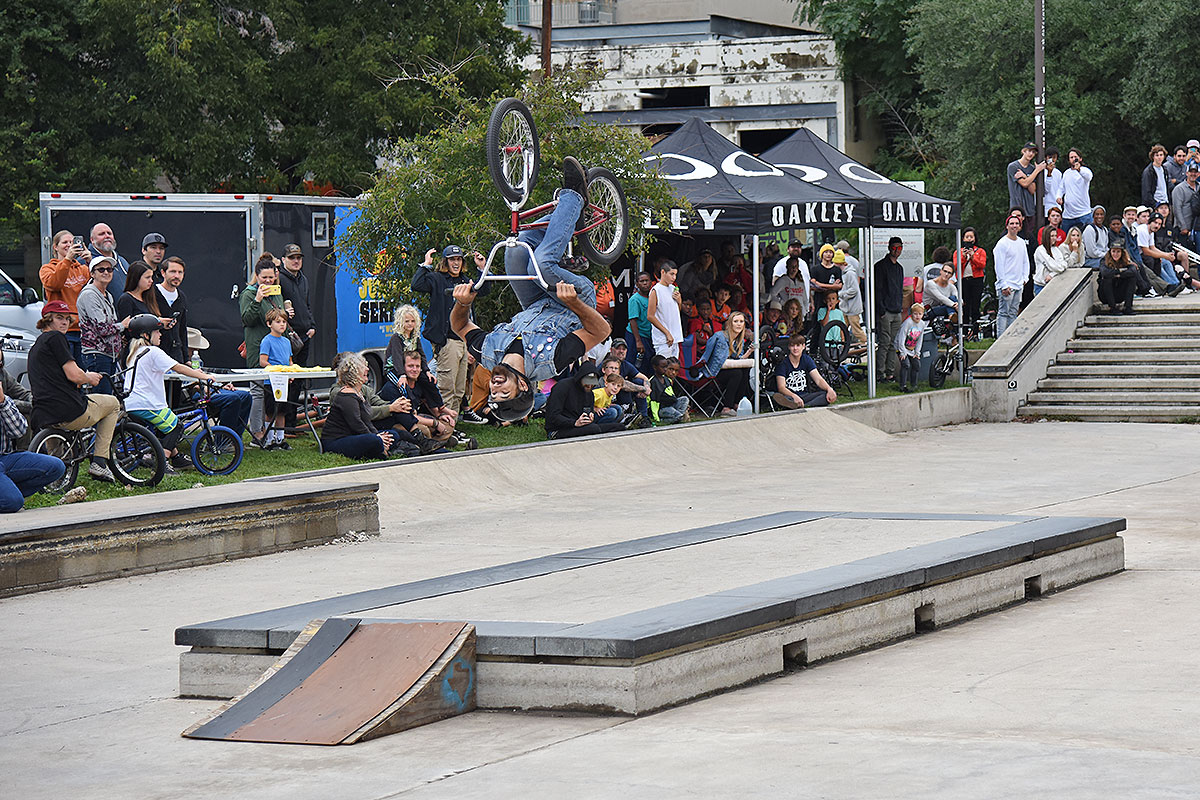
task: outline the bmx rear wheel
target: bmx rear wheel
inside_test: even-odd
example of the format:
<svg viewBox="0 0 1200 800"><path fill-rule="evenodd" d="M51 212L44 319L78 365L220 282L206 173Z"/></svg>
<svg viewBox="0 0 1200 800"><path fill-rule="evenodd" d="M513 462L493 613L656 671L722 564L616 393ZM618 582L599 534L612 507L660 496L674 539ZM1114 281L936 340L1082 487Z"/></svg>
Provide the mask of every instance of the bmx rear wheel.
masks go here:
<svg viewBox="0 0 1200 800"><path fill-rule="evenodd" d="M518 203L526 199L536 183L540 162L540 153L536 129L531 113L523 102L515 98L504 98L495 106L489 119L485 140L485 147L489 171L494 184L508 202ZM529 170L527 186L525 176L527 161Z"/></svg>
<svg viewBox="0 0 1200 800"><path fill-rule="evenodd" d="M28 447L29 451L58 458L67 466L62 478L45 486L43 490L54 493L64 493L76 483L80 463L72 451L75 438L73 434L64 432L54 428L47 428L36 434Z"/></svg>
<svg viewBox="0 0 1200 800"><path fill-rule="evenodd" d="M114 475L121 483L131 486L155 486L165 477L166 457L160 441L149 429L139 424L123 419L118 425L112 440L110 463Z"/></svg>
<svg viewBox="0 0 1200 800"><path fill-rule="evenodd" d="M938 389L944 385L947 377L954 367L953 356L949 354L941 355L929 371L929 384L931 388Z"/></svg>
<svg viewBox="0 0 1200 800"><path fill-rule="evenodd" d="M610 266L626 250L629 228L627 203L621 185L613 173L605 168L593 167L587 173L589 204L582 213L579 228L584 229L596 223L595 228L579 236L580 251L591 261L604 266Z"/></svg>

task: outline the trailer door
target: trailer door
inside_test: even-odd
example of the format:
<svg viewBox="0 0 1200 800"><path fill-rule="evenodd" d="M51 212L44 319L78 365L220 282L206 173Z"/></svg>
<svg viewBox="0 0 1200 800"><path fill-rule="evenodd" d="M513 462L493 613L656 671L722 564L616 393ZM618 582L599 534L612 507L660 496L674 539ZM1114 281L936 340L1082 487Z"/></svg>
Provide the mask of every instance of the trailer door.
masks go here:
<svg viewBox="0 0 1200 800"><path fill-rule="evenodd" d="M248 209L168 209L157 207L108 209L67 207L50 208L50 230L68 229L87 238L94 223L103 222L112 227L117 243L117 251L131 263L141 258L141 240L149 232L160 232L168 242L167 256L180 256L186 264L186 274L182 287L188 301L188 319L190 326L201 330L210 343L210 348L201 355L206 366L245 367L245 360L236 352L244 337L236 293L246 283L250 266L247 261L247 242L250 235Z"/></svg>

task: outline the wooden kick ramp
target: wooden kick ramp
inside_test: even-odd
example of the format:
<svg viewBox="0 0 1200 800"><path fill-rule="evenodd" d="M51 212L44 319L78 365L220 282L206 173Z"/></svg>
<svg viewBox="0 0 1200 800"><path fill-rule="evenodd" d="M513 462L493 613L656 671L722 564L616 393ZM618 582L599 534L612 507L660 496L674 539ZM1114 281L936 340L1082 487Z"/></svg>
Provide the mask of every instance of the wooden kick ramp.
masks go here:
<svg viewBox="0 0 1200 800"><path fill-rule="evenodd" d="M475 626L460 622L402 623L366 622L348 617L311 622L275 665L242 695L233 699L213 717L186 730L182 735L192 738L280 743L332 745L357 743L467 712L476 708Z"/></svg>

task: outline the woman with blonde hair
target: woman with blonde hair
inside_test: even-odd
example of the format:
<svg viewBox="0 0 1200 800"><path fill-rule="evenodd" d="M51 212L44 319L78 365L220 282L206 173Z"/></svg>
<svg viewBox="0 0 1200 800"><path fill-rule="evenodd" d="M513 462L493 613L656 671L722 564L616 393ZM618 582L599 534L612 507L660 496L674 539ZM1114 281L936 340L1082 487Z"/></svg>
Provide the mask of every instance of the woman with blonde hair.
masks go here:
<svg viewBox="0 0 1200 800"><path fill-rule="evenodd" d="M63 301L74 315L77 311L78 296L91 278L89 267L91 256L85 245L68 230L63 229L54 234L51 251L51 260L40 268L39 275L42 284L46 302ZM73 318L66 335L76 362L82 364L81 335L77 319Z"/></svg>
<svg viewBox="0 0 1200 800"><path fill-rule="evenodd" d="M404 379L403 354L408 351L417 351L422 353L422 369L428 372L428 365L424 356L424 351L420 344L421 315L419 310L411 304L405 304L397 307L394 315L393 334L390 338L385 352L384 373L385 384L379 388L381 393L390 385L393 393Z"/></svg>
<svg viewBox="0 0 1200 800"><path fill-rule="evenodd" d="M702 374L716 379L722 393L721 412L722 416L735 416L737 406L742 398L752 398L750 369L753 365L753 343L747 314L740 311L733 311L721 331L716 332L710 339L698 366Z"/></svg>

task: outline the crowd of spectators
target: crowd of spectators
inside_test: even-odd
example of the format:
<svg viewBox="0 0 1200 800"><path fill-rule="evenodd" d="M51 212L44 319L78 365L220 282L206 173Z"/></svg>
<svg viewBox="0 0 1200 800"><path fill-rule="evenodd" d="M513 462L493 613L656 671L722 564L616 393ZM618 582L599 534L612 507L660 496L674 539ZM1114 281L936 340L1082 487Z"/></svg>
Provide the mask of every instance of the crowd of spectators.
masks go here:
<svg viewBox="0 0 1200 800"><path fill-rule="evenodd" d="M1200 140L1193 139L1169 152L1161 143L1150 147L1136 199L1117 211L1091 202L1092 173L1080 148L1068 150L1066 170L1058 169L1059 151L1051 146L1039 162L1037 146L1028 141L1006 171L1010 205L1005 218L1006 233L993 248L998 306L997 336L1006 330L1029 301L1069 268L1097 269L1100 302L1107 313L1133 314L1132 297L1175 296L1200 289L1190 254L1200 250L1200 235L1193 225L1200 213L1196 182L1200 175ZM987 256L973 239L969 254L964 240L964 255L974 267L972 277L981 277ZM1036 195L1042 191L1045 226L1037 229ZM967 318L976 313L971 288L967 292Z"/></svg>

